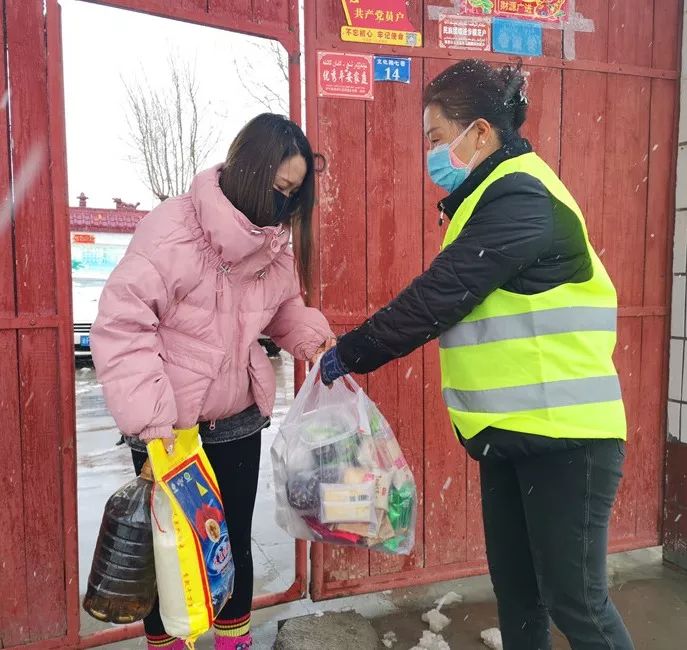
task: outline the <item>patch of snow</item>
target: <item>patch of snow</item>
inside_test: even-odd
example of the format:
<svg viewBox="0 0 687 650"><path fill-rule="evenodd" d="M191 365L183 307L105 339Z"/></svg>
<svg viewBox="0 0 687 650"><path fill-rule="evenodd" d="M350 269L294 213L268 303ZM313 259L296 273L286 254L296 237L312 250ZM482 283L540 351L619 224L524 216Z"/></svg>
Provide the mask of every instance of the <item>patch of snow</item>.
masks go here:
<svg viewBox="0 0 687 650"><path fill-rule="evenodd" d="M410 650L451 650L449 645L440 634L435 634L430 631L425 630L417 645L411 648Z"/></svg>
<svg viewBox="0 0 687 650"><path fill-rule="evenodd" d="M486 647L492 650L503 650L502 636L499 628L491 628L481 632L481 636L482 642Z"/></svg>
<svg viewBox="0 0 687 650"><path fill-rule="evenodd" d="M383 644L386 648L392 648L394 644L396 644L398 640L396 634L392 631L388 631L390 632L385 633L382 640Z"/></svg>
<svg viewBox="0 0 687 650"><path fill-rule="evenodd" d="M437 611L440 611L444 605L449 606L456 603L462 603L464 599L463 596L453 591L450 591L440 598L435 601Z"/></svg>
<svg viewBox="0 0 687 650"><path fill-rule="evenodd" d="M433 609L421 615L422 616L422 620L429 624L430 629L434 634L441 632L451 621L451 619L444 615L437 609Z"/></svg>

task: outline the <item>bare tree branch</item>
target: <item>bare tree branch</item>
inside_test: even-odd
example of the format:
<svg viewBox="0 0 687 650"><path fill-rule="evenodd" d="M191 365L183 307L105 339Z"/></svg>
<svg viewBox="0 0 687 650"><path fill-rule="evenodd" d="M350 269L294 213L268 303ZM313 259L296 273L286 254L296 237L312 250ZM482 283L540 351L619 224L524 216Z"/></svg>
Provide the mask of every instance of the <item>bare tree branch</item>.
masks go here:
<svg viewBox="0 0 687 650"><path fill-rule="evenodd" d="M274 61L276 62L281 75L284 81L288 84L289 80L289 73L287 57L278 42L270 40L268 41L270 50Z"/></svg>
<svg viewBox="0 0 687 650"><path fill-rule="evenodd" d="M154 86L148 79L123 81L127 97L127 119L129 131L129 141L134 154L131 159L139 168L144 181L153 194L160 200L179 195L187 191L192 179L219 141L220 136L213 124L201 120L201 116L208 116L210 103L201 100L194 67L182 63L170 55L169 60L169 73L166 86Z"/></svg>
<svg viewBox="0 0 687 650"><path fill-rule="evenodd" d="M264 107L267 111L284 114L289 114L288 96L281 92L283 84L288 86L289 77L288 60L285 52L276 41L266 40L254 44L238 58L234 56L234 68L241 85L250 97ZM255 61L266 58L270 61L270 67L274 66L278 71L278 80L276 86L265 80L264 71L255 69Z"/></svg>

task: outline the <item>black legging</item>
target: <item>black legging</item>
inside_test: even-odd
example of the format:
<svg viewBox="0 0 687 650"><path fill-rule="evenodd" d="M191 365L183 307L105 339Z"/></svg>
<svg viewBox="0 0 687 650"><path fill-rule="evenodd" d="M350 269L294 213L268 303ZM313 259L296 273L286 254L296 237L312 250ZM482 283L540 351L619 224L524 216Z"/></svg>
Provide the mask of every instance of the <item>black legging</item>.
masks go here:
<svg viewBox="0 0 687 650"><path fill-rule="evenodd" d="M235 441L217 444L205 444L204 449L215 472L223 502L235 568L235 582L233 595L217 618L224 621L242 619L250 614L253 594L253 565L251 545L253 515L258 483L261 441L261 433L259 432L246 438ZM165 632L156 601L154 609L144 621L145 633L150 636L163 636ZM131 450L135 471L138 476L147 457L147 453Z"/></svg>

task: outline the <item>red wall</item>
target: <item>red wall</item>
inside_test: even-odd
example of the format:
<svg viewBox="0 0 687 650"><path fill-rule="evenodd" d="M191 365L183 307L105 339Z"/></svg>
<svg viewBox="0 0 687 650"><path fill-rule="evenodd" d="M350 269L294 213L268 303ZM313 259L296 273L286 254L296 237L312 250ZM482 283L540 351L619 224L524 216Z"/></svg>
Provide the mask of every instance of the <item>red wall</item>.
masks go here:
<svg viewBox="0 0 687 650"><path fill-rule="evenodd" d="M577 0L577 12L594 21L595 32L575 34L576 60L564 61L562 32L544 29L544 57L526 61L530 77L530 115L524 132L542 156L558 171L585 211L592 239L617 285L620 302L619 341L616 357L629 416L629 454L611 529L614 550L658 544L661 537L669 261L673 224L675 133L679 29L682 7L680 0L629 0L619 3ZM424 33L424 48L386 48L342 42L338 35L345 16L338 1L310 3L306 19L308 123L310 136L329 163L320 181L318 302L339 330L349 329L384 304L434 259L443 236L435 206L440 194L424 173L425 146L421 131L421 95L424 84L453 61L470 55L438 48L438 24L428 18L427 5L451 6L449 1L406 2L413 24ZM484 569L478 466L467 458L450 429L439 391L438 353L434 344L368 377L367 388L394 426L424 492L415 553L406 560L391 560L359 551L317 547L314 551L313 594L318 598L414 582L449 578ZM315 82L317 50L399 54L413 57L411 85L377 83L374 102L318 97ZM506 58L487 53L490 60L502 61Z"/></svg>

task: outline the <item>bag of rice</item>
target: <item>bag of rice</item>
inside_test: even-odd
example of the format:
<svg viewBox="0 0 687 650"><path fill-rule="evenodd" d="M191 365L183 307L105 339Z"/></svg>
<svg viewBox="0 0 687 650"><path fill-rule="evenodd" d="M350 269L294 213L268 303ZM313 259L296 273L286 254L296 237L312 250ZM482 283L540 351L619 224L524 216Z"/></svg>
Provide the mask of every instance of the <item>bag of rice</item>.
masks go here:
<svg viewBox="0 0 687 650"><path fill-rule="evenodd" d="M148 451L155 479L152 502L154 553L161 618L167 634L186 640L188 647L193 648L196 639L211 628L217 616L231 596L234 582L234 567L221 497L214 472L201 446L197 428L177 431L173 449L169 454L160 439L148 443Z"/></svg>

